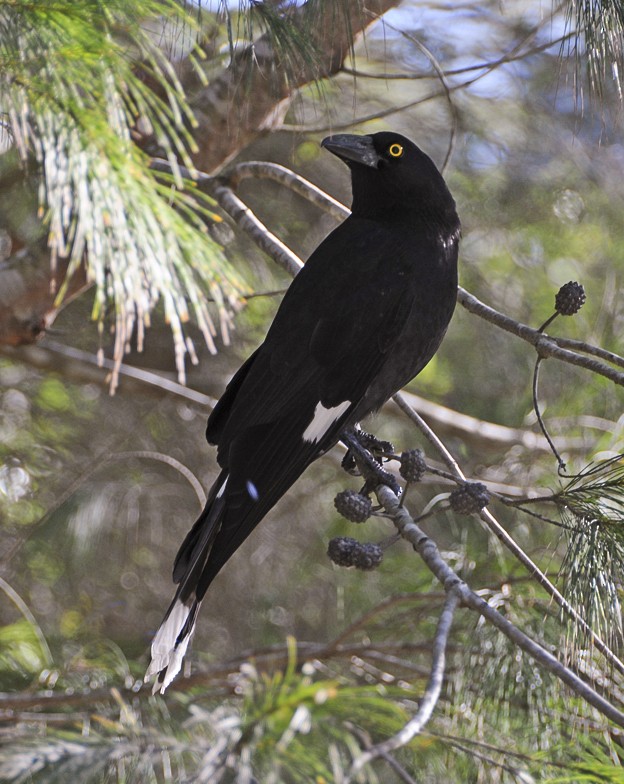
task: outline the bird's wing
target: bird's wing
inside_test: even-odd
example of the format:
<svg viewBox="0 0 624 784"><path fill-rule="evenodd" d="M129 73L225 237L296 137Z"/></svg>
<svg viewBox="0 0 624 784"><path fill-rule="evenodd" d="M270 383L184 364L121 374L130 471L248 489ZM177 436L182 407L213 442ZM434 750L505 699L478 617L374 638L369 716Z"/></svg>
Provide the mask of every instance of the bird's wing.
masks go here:
<svg viewBox="0 0 624 784"><path fill-rule="evenodd" d="M218 445L218 460L227 475L225 505L216 536L196 592L200 599L210 582L258 523L313 460L337 441L342 431L363 414L360 405L370 385L377 379L407 324L413 325L412 311L420 306L418 266L425 268L423 252L412 236L398 233L376 222L349 219L322 243L293 282L284 299L262 346L252 355L234 377L208 422L208 439ZM415 336L414 352L422 350Z"/></svg>
<svg viewBox="0 0 624 784"><path fill-rule="evenodd" d="M290 286L263 344L236 374L208 423L208 440L218 444L221 465L227 465L229 444L250 428L271 423L284 434L298 428L299 440L320 404L321 411L340 408L339 420L348 419L348 412L362 399L370 383L378 373L408 320L415 303L414 265L419 261L417 249L411 249L404 235L397 234L375 222L349 219L320 245ZM331 414L325 420L331 424Z"/></svg>

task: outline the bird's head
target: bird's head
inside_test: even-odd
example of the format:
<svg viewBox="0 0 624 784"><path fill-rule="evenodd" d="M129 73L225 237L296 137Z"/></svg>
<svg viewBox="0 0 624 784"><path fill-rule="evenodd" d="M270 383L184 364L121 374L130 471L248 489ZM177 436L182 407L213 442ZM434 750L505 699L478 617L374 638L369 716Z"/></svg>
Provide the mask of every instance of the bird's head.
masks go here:
<svg viewBox="0 0 624 784"><path fill-rule="evenodd" d="M424 210L428 213L438 213L441 219L456 218L454 201L442 176L431 159L413 142L400 134L389 132L381 132L369 135L338 134L324 139L321 146L334 154L350 167L352 179L353 201L352 210L354 214L367 214Z"/></svg>

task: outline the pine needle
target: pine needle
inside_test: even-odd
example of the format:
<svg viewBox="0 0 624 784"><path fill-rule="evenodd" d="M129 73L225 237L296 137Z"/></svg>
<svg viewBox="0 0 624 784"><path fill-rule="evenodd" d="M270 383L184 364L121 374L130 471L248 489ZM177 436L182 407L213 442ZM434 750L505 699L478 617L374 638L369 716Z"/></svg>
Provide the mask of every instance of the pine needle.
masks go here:
<svg viewBox="0 0 624 784"><path fill-rule="evenodd" d="M555 498L566 524L567 551L560 570L564 577L566 597L598 635L605 639L612 649L621 646L623 637L622 614L620 599L624 569L624 459L622 455L592 464L570 481ZM573 652L587 647L587 640L579 629L572 627L567 630Z"/></svg>
<svg viewBox="0 0 624 784"><path fill-rule="evenodd" d="M39 192L53 267L57 258L69 258L69 270L56 299L60 306L72 275L85 263L88 280L95 285L93 315L103 333L107 313L113 310L114 360L118 369L134 335L139 351L155 305L161 301L173 334L178 375L184 382L186 358L194 359L194 352L184 331L191 318L197 323L210 350L215 351L216 322L227 332L245 286L206 231L205 220L214 220L213 203L179 175L178 160L192 171L193 140L189 130L195 122L175 72L164 53L156 44L154 30L165 30L172 23L194 27L190 17L172 0L59 0L55 3L16 1L0 5L0 110L6 114L12 141L24 161L35 159L41 176ZM149 128L170 161L173 175L169 180L150 170L148 157L131 140L137 122ZM135 70L137 65L157 84L162 98L146 86ZM208 311L207 298L213 299L214 316ZM117 382L115 372L111 384L113 392Z"/></svg>

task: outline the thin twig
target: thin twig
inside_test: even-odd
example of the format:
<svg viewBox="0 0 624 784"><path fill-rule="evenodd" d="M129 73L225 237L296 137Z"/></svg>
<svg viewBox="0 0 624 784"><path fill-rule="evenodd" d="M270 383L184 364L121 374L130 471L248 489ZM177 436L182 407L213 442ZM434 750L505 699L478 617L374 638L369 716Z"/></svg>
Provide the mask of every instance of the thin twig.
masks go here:
<svg viewBox="0 0 624 784"><path fill-rule="evenodd" d="M517 751L517 749L511 749L507 746L503 747L470 738L457 736L432 730L427 730L423 735L428 737L435 738L443 742L462 744L490 751L508 758L511 757L524 762L531 763L535 763L535 759L531 755ZM541 760L540 761L549 766L561 769L568 770L570 766L561 762Z"/></svg>
<svg viewBox="0 0 624 784"><path fill-rule="evenodd" d="M427 58L430 62L440 82L449 107L451 118L451 124L449 136L449 141L446 154L443 162L440 168L441 173L445 174L453 153L455 146L457 131L459 120L459 113L457 107L452 98L451 86L448 81L443 68L433 53L427 46L414 36L409 33L394 26L384 19L383 24L390 29L398 33L404 38L414 44Z"/></svg>
<svg viewBox="0 0 624 784"><path fill-rule="evenodd" d="M314 126L289 124L282 124L279 130L296 133L315 133L347 129L362 124L387 117L401 112L438 98L447 96L447 91L451 93L468 88L487 76L497 67L505 62L510 62L514 59L521 59L512 57L506 60L502 57L500 61L495 62L491 68L487 68L480 73L459 83L451 85L446 89L437 90L412 101L359 117L353 117L347 122L332 122L326 121L322 124ZM549 48L557 42L551 42L543 48ZM533 31L530 35L534 35Z"/></svg>
<svg viewBox="0 0 624 784"><path fill-rule="evenodd" d="M404 746L420 733L431 717L439 699L444 679L446 652L446 648L454 614L460 599L459 593L450 586L438 623L432 647L432 662L429 680L418 709L413 718L404 725L400 731L390 738L373 746L364 752L354 760L347 782L359 772L363 767L379 757L383 757Z"/></svg>
<svg viewBox="0 0 624 784"><path fill-rule="evenodd" d="M296 254L292 251L262 223L252 211L234 192L231 188L224 185L218 185L213 191L215 198L221 207L236 223L239 227L251 236L259 247L266 252L291 275L295 276L304 265Z"/></svg>
<svg viewBox="0 0 624 784"><path fill-rule="evenodd" d="M397 393L391 398L395 403L406 415L410 419L415 423L425 437L439 453L455 479L465 483L466 478L455 459L443 443L417 412L409 405L401 393Z"/></svg>
<svg viewBox="0 0 624 784"><path fill-rule="evenodd" d="M203 406L211 411L217 403L216 399L155 372L122 363L119 367L118 371L121 376L126 376L146 385L155 386L167 393L171 393ZM41 345L47 350L63 357L110 371L112 371L115 365L113 361L107 358L99 358L92 353L45 338L45 342ZM18 356L17 351L14 356Z"/></svg>
<svg viewBox="0 0 624 784"><path fill-rule="evenodd" d="M550 338L560 347L575 350L579 352L591 354L615 365L624 368L624 358L615 353L579 340L569 338L554 336Z"/></svg>
<svg viewBox="0 0 624 784"><path fill-rule="evenodd" d="M546 427L541 414L538 397L539 373L542 357L538 356L535 364L532 385L532 392L533 406L540 429L557 461L559 472L565 471L566 465L558 451Z"/></svg>
<svg viewBox="0 0 624 784"><path fill-rule="evenodd" d="M281 165L267 162L251 161L247 161L236 164L228 171L227 178L228 183L234 190L242 180L250 177L265 178L280 183L331 215L337 220L341 221L350 215L350 210L345 206L322 190L301 176Z"/></svg>
<svg viewBox="0 0 624 784"><path fill-rule="evenodd" d="M327 645L327 650L337 649L342 645L359 630L367 626L375 617L400 604L407 603L415 603L423 601L430 603L437 599L441 601L443 598L443 593L435 594L413 594L409 593L392 596L380 602L362 615L345 629Z"/></svg>
<svg viewBox="0 0 624 784"><path fill-rule="evenodd" d="M170 455L148 450L137 450L111 454L104 457L102 462L114 462L133 458L138 459L149 459L164 463L180 473L188 482L194 491L201 507L205 506L207 498L204 490L201 484L193 472L185 465L180 461Z"/></svg>
<svg viewBox="0 0 624 784"><path fill-rule="evenodd" d="M45 657L47 667L53 666L54 660L50 649L44 634L35 617L26 603L10 584L0 577L0 590L2 590L22 614L30 626L38 640L41 652Z"/></svg>
<svg viewBox="0 0 624 784"><path fill-rule="evenodd" d="M526 772L511 766L507 763L504 763L496 760L491 756L478 752L459 742L455 741L448 741L448 745L464 753L469 756L486 763L494 767L501 769L517 778ZM531 777L529 780L534 781Z"/></svg>
<svg viewBox="0 0 624 784"><path fill-rule="evenodd" d="M531 344L542 358L552 357L601 375L619 385L624 386L624 372L620 372L603 363L574 351L562 348L557 343L557 339L543 334L538 330L515 320L486 305L464 289L460 287L458 291L458 301L468 311Z"/></svg>
<svg viewBox="0 0 624 784"><path fill-rule="evenodd" d="M393 756L389 754L383 753L378 756L385 761L405 784L417 784L417 782ZM372 748L370 735L359 727L349 723L351 732L358 738L363 748L367 750ZM346 784L346 780L340 777L340 781L336 784Z"/></svg>
<svg viewBox="0 0 624 784"><path fill-rule="evenodd" d="M486 70L488 74L500 66L543 52L572 38L575 34L569 33L556 39L534 47L526 51L521 51L528 40L534 39L537 27L509 52L496 60L488 61L453 69L444 70L445 77L450 77L482 70ZM359 78L386 80L421 80L438 78L430 73L383 73L379 74L361 71L361 70L343 66L340 72ZM383 24L388 25L385 19Z"/></svg>

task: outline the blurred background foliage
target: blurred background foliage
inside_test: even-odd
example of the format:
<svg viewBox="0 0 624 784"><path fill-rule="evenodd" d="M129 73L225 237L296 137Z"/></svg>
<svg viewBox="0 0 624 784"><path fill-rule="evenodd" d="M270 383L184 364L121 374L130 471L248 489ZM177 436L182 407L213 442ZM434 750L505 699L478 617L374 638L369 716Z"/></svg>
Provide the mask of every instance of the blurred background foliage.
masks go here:
<svg viewBox="0 0 624 784"><path fill-rule="evenodd" d="M430 574L404 543L387 550L382 567L371 574L338 569L325 556L329 538L348 534L378 542L391 533L385 520L372 519L362 534L336 515L331 500L338 490L357 483L339 470L339 449L312 467L228 564L205 603L188 670L162 700L139 691L149 643L171 595L171 559L201 505L201 492L216 476L215 456L203 440L207 408L185 396L122 376L116 397L109 396L104 376L66 353L66 347L111 356L114 337L98 330L88 293L70 302L35 349L0 350L0 715L5 743L0 759L0 781L24 782L260 781L265 782L337 782L358 750L397 731L413 713L426 683L432 636L444 596ZM618 84L605 78L595 101L578 58L584 39L566 38L566 14L535 2L440 4L409 0L374 26L337 76L302 90L279 129L261 136L238 157L284 163L348 204L348 172L318 148L323 135L347 127L361 133L391 128L412 137L442 166L451 153L445 173L462 217L461 284L485 302L535 328L550 316L558 287L570 279L583 283L588 302L575 318L559 318L552 331L619 351L624 322L624 152ZM621 736L492 629L460 610L454 623L444 696L429 727L390 763L381 760L363 771L358 782L621 781ZM530 391L535 355L532 347L458 309L440 352L409 390L478 420L537 432ZM457 572L504 614L553 650L564 651L568 632L546 595L475 519L443 512L423 524ZM624 452L622 394L608 380L551 360L542 367L539 402L552 435L565 441L569 470ZM549 450L482 439L459 428L444 435L468 475L514 494L561 488ZM236 367L262 339L280 296L249 296L234 323L232 342L212 355L195 323L184 324L200 361L186 370L188 387L217 398ZM279 237L304 258L333 226L333 220L274 182L247 180L239 194ZM495 514L554 581L567 547L561 529L498 505ZM284 290L289 278L240 233L221 236L228 265L254 294ZM126 363L174 379L177 357L161 304L156 307L142 353L132 343ZM227 65L231 46L246 41L248 11L202 8L202 21L213 43L207 73ZM423 446L422 439L390 403L368 426L401 449ZM574 667L591 676L594 665L612 699L621 703L621 677L603 671L594 651L576 640ZM416 512L447 487L431 478L409 491L409 506ZM621 591L620 574L613 575L616 604ZM447 73L442 85L434 61Z"/></svg>

